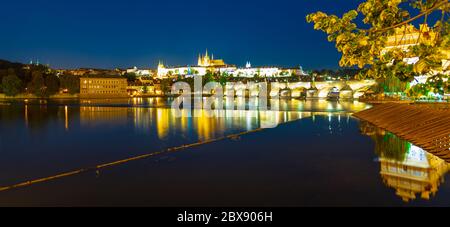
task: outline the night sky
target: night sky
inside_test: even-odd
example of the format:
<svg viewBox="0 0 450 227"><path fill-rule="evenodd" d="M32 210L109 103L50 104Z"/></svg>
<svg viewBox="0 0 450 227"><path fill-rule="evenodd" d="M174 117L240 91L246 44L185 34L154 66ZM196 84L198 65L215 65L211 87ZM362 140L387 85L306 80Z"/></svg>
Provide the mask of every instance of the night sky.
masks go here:
<svg viewBox="0 0 450 227"><path fill-rule="evenodd" d="M282 66L296 66L301 65L306 69L337 68L340 54L335 50L333 43L328 43L325 34L314 30L313 25L305 22L305 15L319 10L340 15L344 12L357 7L360 1L352 0L229 0L216 1L210 0L162 0L158 1L130 0L115 1L85 0L46 0L34 1L16 0L2 2L0 14L1 25L0 40L0 59L27 63L33 59L56 68L68 68L91 67L96 68L157 67L158 60L162 60L168 65L180 65L195 64L199 52L204 52L206 48L218 58L223 58L226 63L242 66L249 60L255 66L267 65Z"/></svg>

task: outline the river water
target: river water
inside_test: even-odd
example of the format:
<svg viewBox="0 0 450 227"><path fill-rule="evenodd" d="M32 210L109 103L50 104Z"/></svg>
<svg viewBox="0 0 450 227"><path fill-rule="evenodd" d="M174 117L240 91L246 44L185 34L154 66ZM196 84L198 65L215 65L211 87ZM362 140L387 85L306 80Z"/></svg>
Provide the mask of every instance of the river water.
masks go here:
<svg viewBox="0 0 450 227"><path fill-rule="evenodd" d="M37 101L1 101L0 106L0 187L14 184L149 153L162 151L168 148L205 141L259 128L265 119L270 118L277 123L278 127L171 153L165 153L149 158L131 162L98 171L88 171L77 175L16 189L0 192L0 206L441 206L450 205L450 186L446 175L450 165L437 157L391 134L352 117L352 113L371 107L361 102L347 102L284 100L279 101L280 111L229 110L221 112L221 116L209 117L200 109L198 117L190 117L187 112L179 119L170 107L171 100L159 98L136 98L120 100L50 101L44 103ZM252 101L238 100L232 102L247 104Z"/></svg>

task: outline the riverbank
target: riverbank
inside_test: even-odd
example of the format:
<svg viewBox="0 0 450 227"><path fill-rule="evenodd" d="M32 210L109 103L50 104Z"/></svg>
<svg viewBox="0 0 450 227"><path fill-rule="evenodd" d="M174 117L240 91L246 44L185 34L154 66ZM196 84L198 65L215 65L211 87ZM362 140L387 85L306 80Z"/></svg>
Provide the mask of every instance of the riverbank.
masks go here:
<svg viewBox="0 0 450 227"><path fill-rule="evenodd" d="M398 104L410 104L415 103L415 101L407 100L390 101L380 100L364 100L363 102L370 104L376 105L377 104L395 103Z"/></svg>
<svg viewBox="0 0 450 227"><path fill-rule="evenodd" d="M44 97L39 97L32 94L20 94L12 97L0 93L0 99L13 100L35 99L56 99L54 100L61 99L113 99L134 98L171 98L178 97L175 95L160 95L154 94L134 96L123 97L111 96L110 97L106 96L99 97L81 98L79 94L58 94L43 98ZM208 96L203 96L205 97L209 97L210 95Z"/></svg>
<svg viewBox="0 0 450 227"><path fill-rule="evenodd" d="M12 97L11 96L7 96L4 94L0 94L0 99L14 100L17 99L79 99L79 94L72 94L74 95L68 94L59 94L53 95L47 98L44 98L40 97L30 94L20 94L16 96Z"/></svg>
<svg viewBox="0 0 450 227"><path fill-rule="evenodd" d="M406 140L447 161L450 161L450 104L443 103L431 104L418 103L413 105L393 103L385 103L387 104L377 105L370 109L356 113L354 116L364 121L366 121L380 128L384 129L393 133L399 137Z"/></svg>

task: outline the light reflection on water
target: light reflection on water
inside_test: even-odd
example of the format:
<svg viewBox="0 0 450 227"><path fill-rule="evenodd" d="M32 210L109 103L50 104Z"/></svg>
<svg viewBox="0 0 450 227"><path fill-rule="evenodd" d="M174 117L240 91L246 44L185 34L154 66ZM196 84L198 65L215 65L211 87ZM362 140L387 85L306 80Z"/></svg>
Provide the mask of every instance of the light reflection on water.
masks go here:
<svg viewBox="0 0 450 227"><path fill-rule="evenodd" d="M375 154L378 158L376 169L380 175L370 175L373 167L368 164L356 167L346 164L346 158L341 157L341 153L352 152L355 158L364 157L365 161L373 152L372 147L361 150L355 147L361 139L357 126L357 120L351 117L352 113L371 107L361 102L331 102L323 100L280 100L270 104L281 107L276 111L232 110L215 111L217 117L208 117L202 109L184 110L181 118L175 117L174 110L170 108L171 100L159 98L114 100L56 101L52 101L44 105L31 101L25 104L20 102L0 106L0 179L0 186L73 169L111 161L164 148L207 140L235 133L259 128L265 119L274 119L277 124L298 120L302 120L298 125L286 131L276 131L275 135L255 141L257 145L256 149L267 155L262 163L268 162L267 159L277 159L271 154L275 150L284 150L277 154L286 165L279 166L271 172L292 174L292 162L296 160L309 160L301 165L295 165L295 174L291 175L288 185L294 184L291 178L299 178L321 166L326 166L330 164L342 165L350 171L368 173L364 180L375 181L374 177L382 179L386 188L391 188L398 197L407 202L432 199L443 184L443 180L449 168L448 163L388 133L362 122L359 128L363 134L371 137L375 146ZM295 194L285 193L292 197L299 196L298 205L305 200L301 195L311 193L306 185L298 183ZM302 182L310 182L309 188L317 185L313 192L323 190L321 178L328 179L323 174L316 179L304 178ZM234 159L228 159L235 166L250 169L247 165L256 163L252 158L250 162ZM333 198L336 190L346 184L340 183L319 195L326 198L328 194ZM329 174L337 174L331 179L338 182L349 177L347 171L343 176L338 169ZM225 169L215 173L219 175L224 172L237 178L242 174ZM254 184L279 184L278 177ZM248 107L248 103L256 100L227 100ZM265 171L266 164L253 166L259 173ZM297 146L299 150L284 151ZM293 191L289 186L281 191ZM371 146L364 141L362 147ZM311 147L306 151L300 150L304 147ZM163 190L153 192L164 194ZM205 163L196 163L197 167ZM173 178L184 174L178 173ZM252 177L258 179L259 174ZM184 162L178 162L182 167Z"/></svg>
<svg viewBox="0 0 450 227"><path fill-rule="evenodd" d="M182 110L181 117L176 117L175 110L171 108L172 99L154 98L135 98L131 99L104 99L82 100L79 104L75 101L69 102L56 101L47 105L39 105L36 101L24 104L23 114L26 127L33 127L39 121L52 120L63 117L65 130L69 132L72 121L77 120L82 127L95 127L104 126L115 127L126 126L132 121L136 131L155 130L160 140L166 139L170 133L192 133L193 129L200 140L207 140L222 135L228 130L250 130L262 127L262 124L269 122L275 126L283 123L305 118L320 116L335 116L347 118L353 113L371 107L368 105L357 101L347 102L331 102L324 100L305 101L301 100L273 100L269 102L271 107L277 106L277 110L250 110L250 105L257 105L258 99L237 98L233 100L225 100L225 107L234 106L235 110L214 110L210 112L203 109ZM36 122L30 124L30 118ZM74 118L70 115L80 115Z"/></svg>
<svg viewBox="0 0 450 227"><path fill-rule="evenodd" d="M395 189L397 195L405 202L409 202L418 198L428 200L435 196L439 189L439 187L444 181L445 176L450 169L450 164L438 157L407 141L400 139L391 133L378 128L366 122L361 122L361 129L362 133L372 138L375 143L375 153L378 155L381 168L380 173L384 183L389 187Z"/></svg>

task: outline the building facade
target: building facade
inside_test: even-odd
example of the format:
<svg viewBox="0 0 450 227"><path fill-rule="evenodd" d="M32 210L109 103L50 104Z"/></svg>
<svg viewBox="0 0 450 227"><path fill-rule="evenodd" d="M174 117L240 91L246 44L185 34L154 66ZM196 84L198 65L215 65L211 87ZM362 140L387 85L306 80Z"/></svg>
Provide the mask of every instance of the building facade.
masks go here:
<svg viewBox="0 0 450 227"><path fill-rule="evenodd" d="M207 50L206 51L205 55L199 55L198 60L198 64L196 65L203 67L222 67L226 66L224 60L220 59L214 59L214 55L213 55L210 57Z"/></svg>
<svg viewBox="0 0 450 227"><path fill-rule="evenodd" d="M112 77L108 78L104 77L99 78L89 77L81 77L80 80L80 98L113 98L128 97L127 88L127 78Z"/></svg>
<svg viewBox="0 0 450 227"><path fill-rule="evenodd" d="M133 68L128 69L127 68L126 73L129 73L127 74L133 73L137 76L144 77L150 77L154 76L154 70L148 69L138 69L137 67L133 67Z"/></svg>
<svg viewBox="0 0 450 227"><path fill-rule="evenodd" d="M203 55L199 54L198 58L197 65L189 66L191 65L185 66L167 67L161 62L159 62L157 70L157 77L160 79L181 76L193 76L197 75L202 76L206 75L209 72L216 73L220 72L220 73L229 71L233 71L237 68L235 66L226 64L223 59L214 59L214 56L209 56L208 51Z"/></svg>
<svg viewBox="0 0 450 227"><path fill-rule="evenodd" d="M431 29L427 24L421 24L418 29L412 25L405 25L401 27L395 28L395 33L387 38L386 47L383 49L381 54L383 55L392 50L399 49L406 53L410 51L409 48L413 46L421 44L432 45L436 42L439 34ZM450 73L449 66L450 68L450 50L443 50L442 68L440 71L430 72L429 75L424 75L416 77L416 80L410 85L413 86L419 83L425 83L428 77L432 75L440 73L449 75ZM420 58L417 56L409 56L403 59L407 64L415 64L419 62Z"/></svg>

